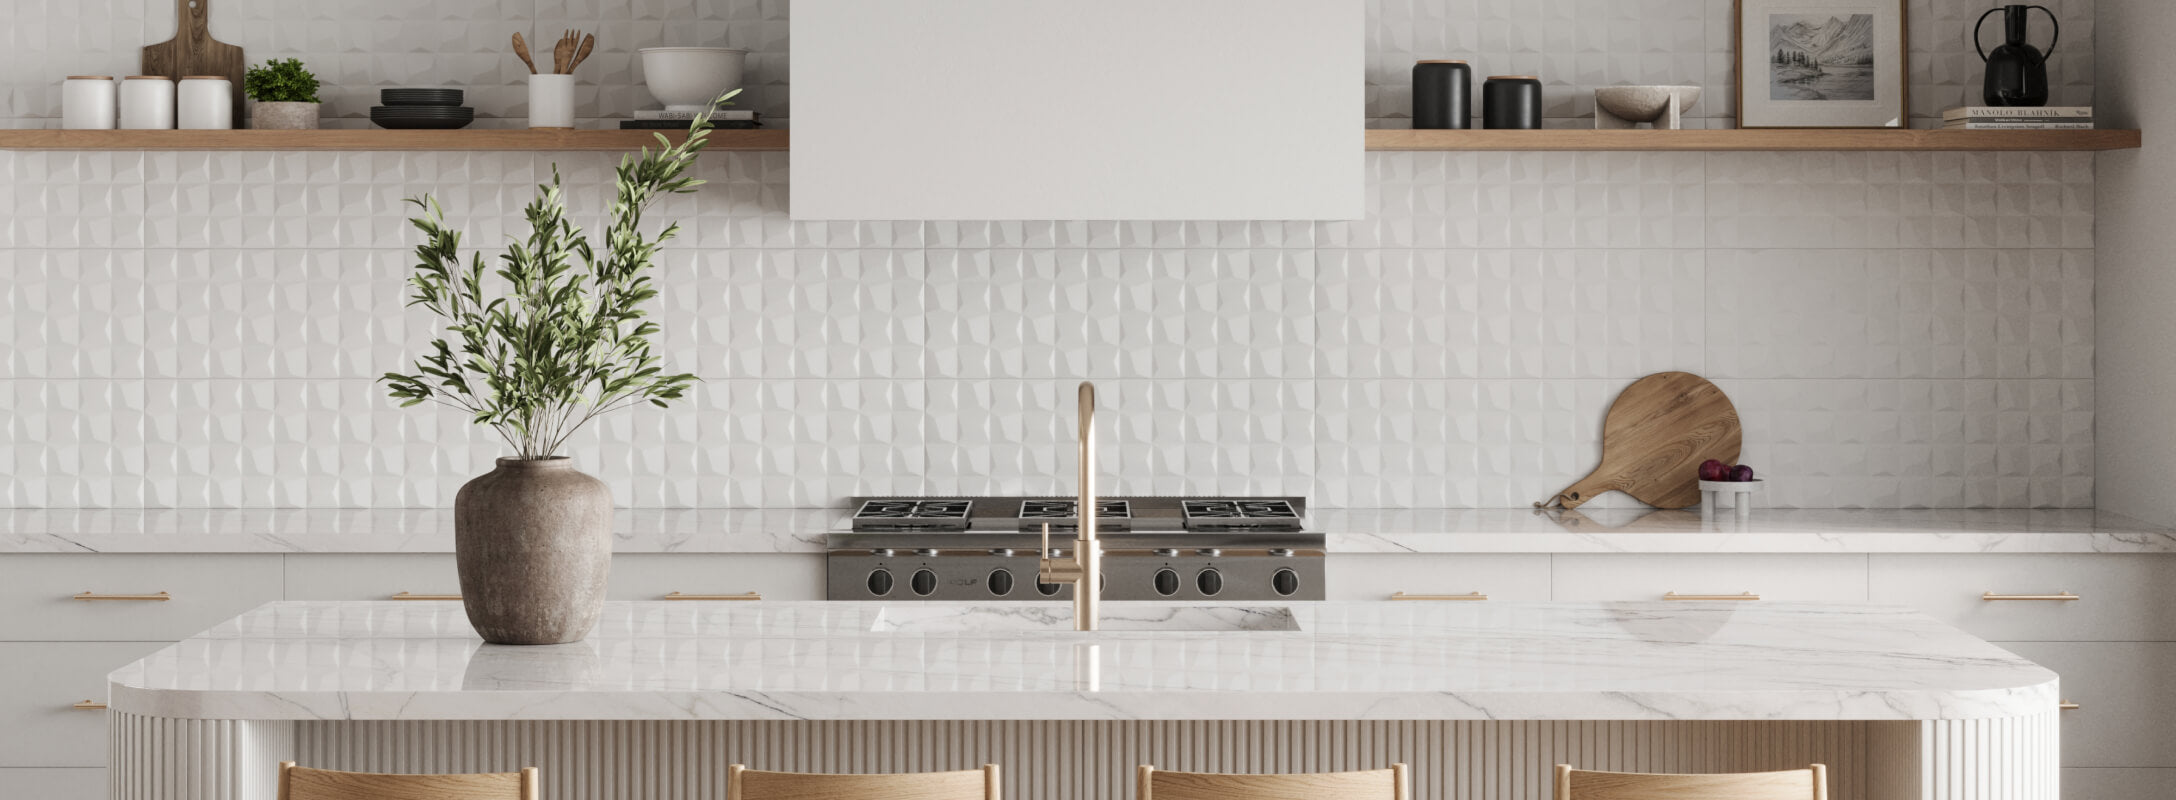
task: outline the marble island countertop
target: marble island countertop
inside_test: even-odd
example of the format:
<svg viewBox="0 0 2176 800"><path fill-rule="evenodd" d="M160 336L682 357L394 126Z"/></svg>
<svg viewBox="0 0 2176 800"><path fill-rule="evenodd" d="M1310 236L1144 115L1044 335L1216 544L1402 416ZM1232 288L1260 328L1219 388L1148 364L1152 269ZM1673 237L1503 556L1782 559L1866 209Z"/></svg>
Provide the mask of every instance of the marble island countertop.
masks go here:
<svg viewBox="0 0 2176 800"><path fill-rule="evenodd" d="M1687 511L1657 511L1643 508L1545 512L1523 509L1314 509L1309 516L1309 527L1327 534L1331 553L2176 553L2176 531L2117 515L2086 510L1914 510L1758 509L1744 522L1726 511L1709 520ZM451 509L170 510L0 509L0 553L451 553L454 540ZM825 533L848 526L844 509L620 509L615 518L616 551L625 553L823 553Z"/></svg>
<svg viewBox="0 0 2176 800"><path fill-rule="evenodd" d="M495 647L476 640L458 603L278 602L261 607L112 673L109 702L116 711L157 717L281 720L608 719L991 720L1097 719L1470 720L1884 720L1997 718L2051 713L2059 697L2054 673L1907 608L1779 603L1449 604L1319 604L1219 609L1136 603L1109 603L1104 632L1073 633L1066 604L612 603L587 642L549 647Z"/></svg>

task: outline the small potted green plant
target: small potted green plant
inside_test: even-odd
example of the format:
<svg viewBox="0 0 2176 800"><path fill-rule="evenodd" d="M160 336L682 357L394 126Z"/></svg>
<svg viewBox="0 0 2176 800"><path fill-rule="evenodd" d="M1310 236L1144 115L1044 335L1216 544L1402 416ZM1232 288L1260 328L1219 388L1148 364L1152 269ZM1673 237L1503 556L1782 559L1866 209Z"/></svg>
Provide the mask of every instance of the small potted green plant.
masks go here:
<svg viewBox="0 0 2176 800"><path fill-rule="evenodd" d="M249 68L244 77L244 93L252 100L250 128L269 130L313 130L319 127L320 100L317 94L321 82L297 59L290 58L282 60L268 60L264 64Z"/></svg>
<svg viewBox="0 0 2176 800"><path fill-rule="evenodd" d="M605 483L578 471L562 449L576 431L603 414L678 400L697 379L691 374L668 372L651 342L664 328L647 318L649 302L660 294L648 277L661 247L679 233L676 222L651 232L643 213L663 196L691 193L702 182L689 174L708 139L708 110L693 119L688 137L676 145L659 134L658 147L622 157L599 239L573 224L557 166L525 210L529 236L510 242L494 263L475 253L463 264L462 238L429 194L411 201L421 212L409 222L424 235L410 281L411 301L442 320L440 331L408 373L387 373L382 380L403 407L434 402L496 432L507 447L494 470L467 483L455 497L455 550L462 600L473 629L493 644L555 644L581 640L599 618L612 551L613 498Z"/></svg>

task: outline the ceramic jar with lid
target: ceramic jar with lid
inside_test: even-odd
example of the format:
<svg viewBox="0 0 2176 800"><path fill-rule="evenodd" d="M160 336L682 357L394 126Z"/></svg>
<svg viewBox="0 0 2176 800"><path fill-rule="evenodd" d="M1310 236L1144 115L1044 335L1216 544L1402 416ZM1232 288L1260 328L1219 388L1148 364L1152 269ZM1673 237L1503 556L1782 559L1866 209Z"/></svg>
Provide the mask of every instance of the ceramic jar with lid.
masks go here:
<svg viewBox="0 0 2176 800"><path fill-rule="evenodd" d="M63 128L70 130L111 130L117 126L117 90L112 76L68 76L62 86Z"/></svg>
<svg viewBox="0 0 2176 800"><path fill-rule="evenodd" d="M123 80L119 89L119 106L118 121L120 129L137 130L170 130L175 125L175 86L171 79L161 76L128 76Z"/></svg>
<svg viewBox="0 0 2176 800"><path fill-rule="evenodd" d="M1456 60L1424 60L1416 63L1412 72L1413 98L1413 128L1418 129L1467 129L1471 127L1472 72L1467 62Z"/></svg>
<svg viewBox="0 0 2176 800"><path fill-rule="evenodd" d="M219 76L184 76L178 85L176 105L177 127L186 130L225 130L233 128L233 86L227 78Z"/></svg>

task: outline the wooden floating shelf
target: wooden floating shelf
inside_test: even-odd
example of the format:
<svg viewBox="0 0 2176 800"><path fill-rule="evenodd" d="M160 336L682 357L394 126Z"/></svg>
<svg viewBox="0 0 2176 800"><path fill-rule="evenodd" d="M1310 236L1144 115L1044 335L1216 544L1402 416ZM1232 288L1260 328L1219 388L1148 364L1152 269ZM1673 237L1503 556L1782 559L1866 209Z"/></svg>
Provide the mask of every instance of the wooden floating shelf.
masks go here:
<svg viewBox="0 0 2176 800"><path fill-rule="evenodd" d="M83 130L0 130L0 149L37 150L182 151L633 151L646 145L655 146L658 131L489 129L469 130L340 130L294 131L258 130L197 131ZM708 151L785 151L788 139L786 130L713 130ZM666 130L665 134L676 142L685 134Z"/></svg>
<svg viewBox="0 0 2176 800"><path fill-rule="evenodd" d="M2143 136L2136 130L2046 131L1824 130L1467 130L1461 131L1367 130L1366 149L1376 151L2096 151L2140 148ZM0 149L31 150L188 151L629 151L655 143L654 132L610 130L563 131L518 129L436 131L367 129L299 131L118 131L0 130ZM787 130L722 130L711 133L710 151L787 151Z"/></svg>
<svg viewBox="0 0 2176 800"><path fill-rule="evenodd" d="M1368 151L2077 151L2095 151L2139 148L2143 139L2139 130L2053 130L1974 131L1885 129L1723 130L1367 130L1366 138Z"/></svg>

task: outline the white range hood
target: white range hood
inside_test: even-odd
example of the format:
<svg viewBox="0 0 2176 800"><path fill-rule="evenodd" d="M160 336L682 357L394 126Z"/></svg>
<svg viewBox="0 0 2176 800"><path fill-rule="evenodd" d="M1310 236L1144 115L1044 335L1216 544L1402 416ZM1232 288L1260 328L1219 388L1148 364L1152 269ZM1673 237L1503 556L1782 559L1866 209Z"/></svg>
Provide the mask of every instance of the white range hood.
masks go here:
<svg viewBox="0 0 2176 800"><path fill-rule="evenodd" d="M1364 214L1364 15L1360 0L796 0L791 17L792 148L791 216L796 219L1067 220L1229 220L1358 219Z"/></svg>

